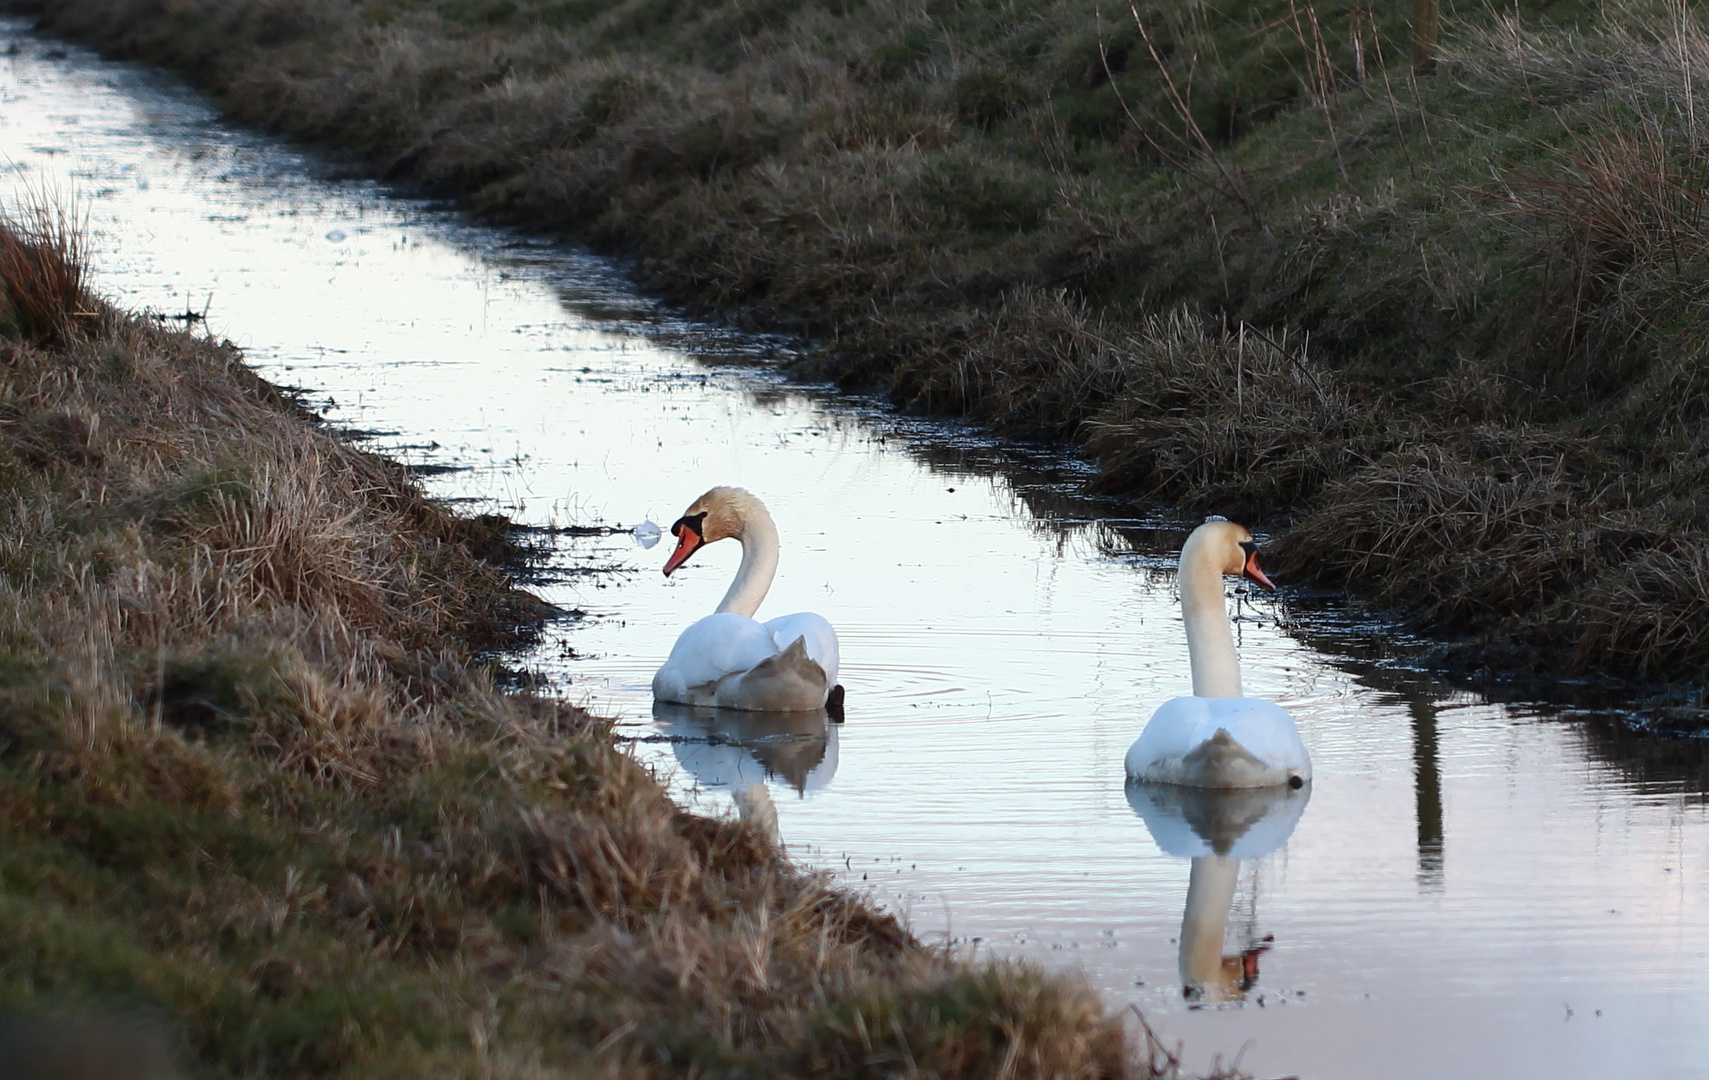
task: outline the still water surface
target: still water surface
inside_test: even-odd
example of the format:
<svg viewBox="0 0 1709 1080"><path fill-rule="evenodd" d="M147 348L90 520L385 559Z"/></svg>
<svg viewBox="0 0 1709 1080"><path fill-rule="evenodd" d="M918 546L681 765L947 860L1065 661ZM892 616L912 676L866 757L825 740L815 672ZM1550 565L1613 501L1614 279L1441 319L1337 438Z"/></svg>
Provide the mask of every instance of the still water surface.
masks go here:
<svg viewBox="0 0 1709 1080"><path fill-rule="evenodd" d="M426 468L433 492L498 508L534 525L622 527L560 538L544 594L584 617L560 621L525 662L571 697L624 720L619 730L691 806L730 814L733 792L765 782L791 852L906 915L917 932L1080 970L1117 1005L1133 1004L1198 1067L1235 1054L1258 1076L1349 1077L1693 1075L1709 1060L1709 836L1700 745L1655 746L1600 721L1487 702L1406 667L1406 643L1379 626L1233 591L1247 688L1293 710L1317 767L1309 797L1274 810L1164 805L1124 790L1121 757L1154 706L1190 684L1171 567L1183 522L1079 495L1083 466L777 379L765 363L786 345L682 323L635 294L610 265L575 250L470 226L442 208L329 176L323 164L222 124L202 101L165 79L29 35L21 22L0 23L0 164L9 180L75 196L88 219L98 289L123 304L169 314L206 310L209 331L236 340L270 379L306 388L334 422L370 433L372 446ZM627 530L646 519L665 524L713 483L747 485L770 504L785 542L780 575L761 616L815 609L839 627L848 695L847 725L728 723L653 714L646 683L681 627L715 606L740 555L734 544L712 546L669 582L658 573L668 545L644 550ZM1192 921L1203 994L1185 998L1179 954L1190 862L1220 826L1232 899L1203 887Z"/></svg>

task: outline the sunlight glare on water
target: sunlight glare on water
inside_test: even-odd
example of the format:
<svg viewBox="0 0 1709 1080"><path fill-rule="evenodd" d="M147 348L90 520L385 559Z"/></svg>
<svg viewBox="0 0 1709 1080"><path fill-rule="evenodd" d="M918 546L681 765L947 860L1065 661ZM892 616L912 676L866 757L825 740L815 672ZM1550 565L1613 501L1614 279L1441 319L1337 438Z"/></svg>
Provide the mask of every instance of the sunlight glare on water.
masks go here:
<svg viewBox="0 0 1709 1080"><path fill-rule="evenodd" d="M763 362L784 345L677 322L631 291L609 264L561 246L474 227L438 207L333 178L305 156L221 125L206 104L164 79L34 38L15 20L0 24L0 145L12 180L75 196L89 223L97 289L131 307L207 314L208 330L242 344L269 379L306 388L334 422L371 433L374 447L426 468L431 490L541 526L588 527L561 537L542 592L586 617L558 622L521 665L546 672L561 692L624 721L618 730L690 806L730 814L733 794L765 781L791 853L906 915L916 932L1083 971L1114 1005L1136 1004L1194 1068L1240 1051L1255 1074L1320 1077L1583 1076L1687 1074L1709 1054L1709 847L1699 746L1657 747L1601 724L1488 703L1392 662L1381 627L1317 622L1231 587L1247 688L1294 711L1317 767L1296 826L1268 816L1240 833L1257 850L1227 868L1233 900L1195 916L1224 940L1196 999L1184 997L1179 947L1197 811L1128 799L1121 758L1156 703L1189 689L1172 569L1182 523L1076 495L1084 467L780 381ZM740 556L735 544L711 546L668 582L658 572L671 542L645 549L628 531L646 520L665 526L713 483L746 485L769 503L784 539L781 573L761 616L814 609L840 629L848 723L653 715L647 682L681 628L716 605Z"/></svg>

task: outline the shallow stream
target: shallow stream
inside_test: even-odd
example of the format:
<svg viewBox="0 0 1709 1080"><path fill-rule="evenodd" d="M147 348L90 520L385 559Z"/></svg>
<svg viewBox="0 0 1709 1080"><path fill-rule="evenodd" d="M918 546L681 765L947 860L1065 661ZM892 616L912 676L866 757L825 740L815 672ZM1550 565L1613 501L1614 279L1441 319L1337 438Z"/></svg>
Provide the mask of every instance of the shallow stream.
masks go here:
<svg viewBox="0 0 1709 1080"><path fill-rule="evenodd" d="M1605 718L1486 701L1407 666L1410 644L1391 630L1306 597L1255 598L1231 589L1247 689L1292 709L1317 766L1310 790L1277 806L1179 805L1124 789L1121 757L1155 704L1189 687L1172 567L1183 521L1082 495L1085 467L1056 452L1004 446L957 427L896 417L876 403L782 381L768 364L789 345L685 323L634 292L613 265L576 250L470 225L444 208L331 175L324 163L223 124L204 101L165 78L30 35L21 21L0 21L0 165L7 182L74 197L88 224L97 289L126 306L197 318L380 450L422 467L431 490L560 530L542 593L583 616L555 623L538 649L516 661L605 715L688 804L718 814L765 783L791 854L904 914L918 934L1082 971L1118 1007L1133 1003L1194 1068L1237 1055L1256 1076L1351 1077L1698 1075L1709 1060L1709 841L1704 744L1633 737ZM769 503L783 536L782 570L761 616L815 609L839 627L848 700L845 726L654 716L647 681L682 627L717 604L740 554L733 543L710 547L668 582L658 573L670 543L643 549L628 530L647 519L666 526L706 487L746 485ZM1180 944L1191 854L1207 852L1216 840L1234 899L1197 905L1193 942L1223 934L1184 994Z"/></svg>

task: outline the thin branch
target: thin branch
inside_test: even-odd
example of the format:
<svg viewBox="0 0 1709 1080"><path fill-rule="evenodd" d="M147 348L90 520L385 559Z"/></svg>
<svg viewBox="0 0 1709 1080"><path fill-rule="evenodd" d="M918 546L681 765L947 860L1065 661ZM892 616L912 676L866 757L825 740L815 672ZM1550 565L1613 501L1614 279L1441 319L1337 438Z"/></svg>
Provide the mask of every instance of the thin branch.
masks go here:
<svg viewBox="0 0 1709 1080"><path fill-rule="evenodd" d="M1138 30L1161 77L1171 105L1198 143L1202 151L1211 161L1222 178L1225 192L1240 204L1261 231L1268 233L1268 227L1255 202L1238 173L1238 166L1233 171L1224 161L1193 117L1190 109L1177 88L1166 64L1154 44L1133 0L1129 0L1128 5Z"/></svg>

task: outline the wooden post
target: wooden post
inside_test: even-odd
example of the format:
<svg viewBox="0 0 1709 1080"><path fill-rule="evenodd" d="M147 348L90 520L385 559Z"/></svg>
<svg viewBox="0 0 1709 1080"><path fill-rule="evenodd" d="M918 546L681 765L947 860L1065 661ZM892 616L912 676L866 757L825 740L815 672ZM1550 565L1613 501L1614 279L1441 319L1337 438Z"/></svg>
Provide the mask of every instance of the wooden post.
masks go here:
<svg viewBox="0 0 1709 1080"><path fill-rule="evenodd" d="M1413 54L1414 70L1420 74L1429 74L1435 69L1439 20L1439 0L1416 0L1413 40Z"/></svg>

